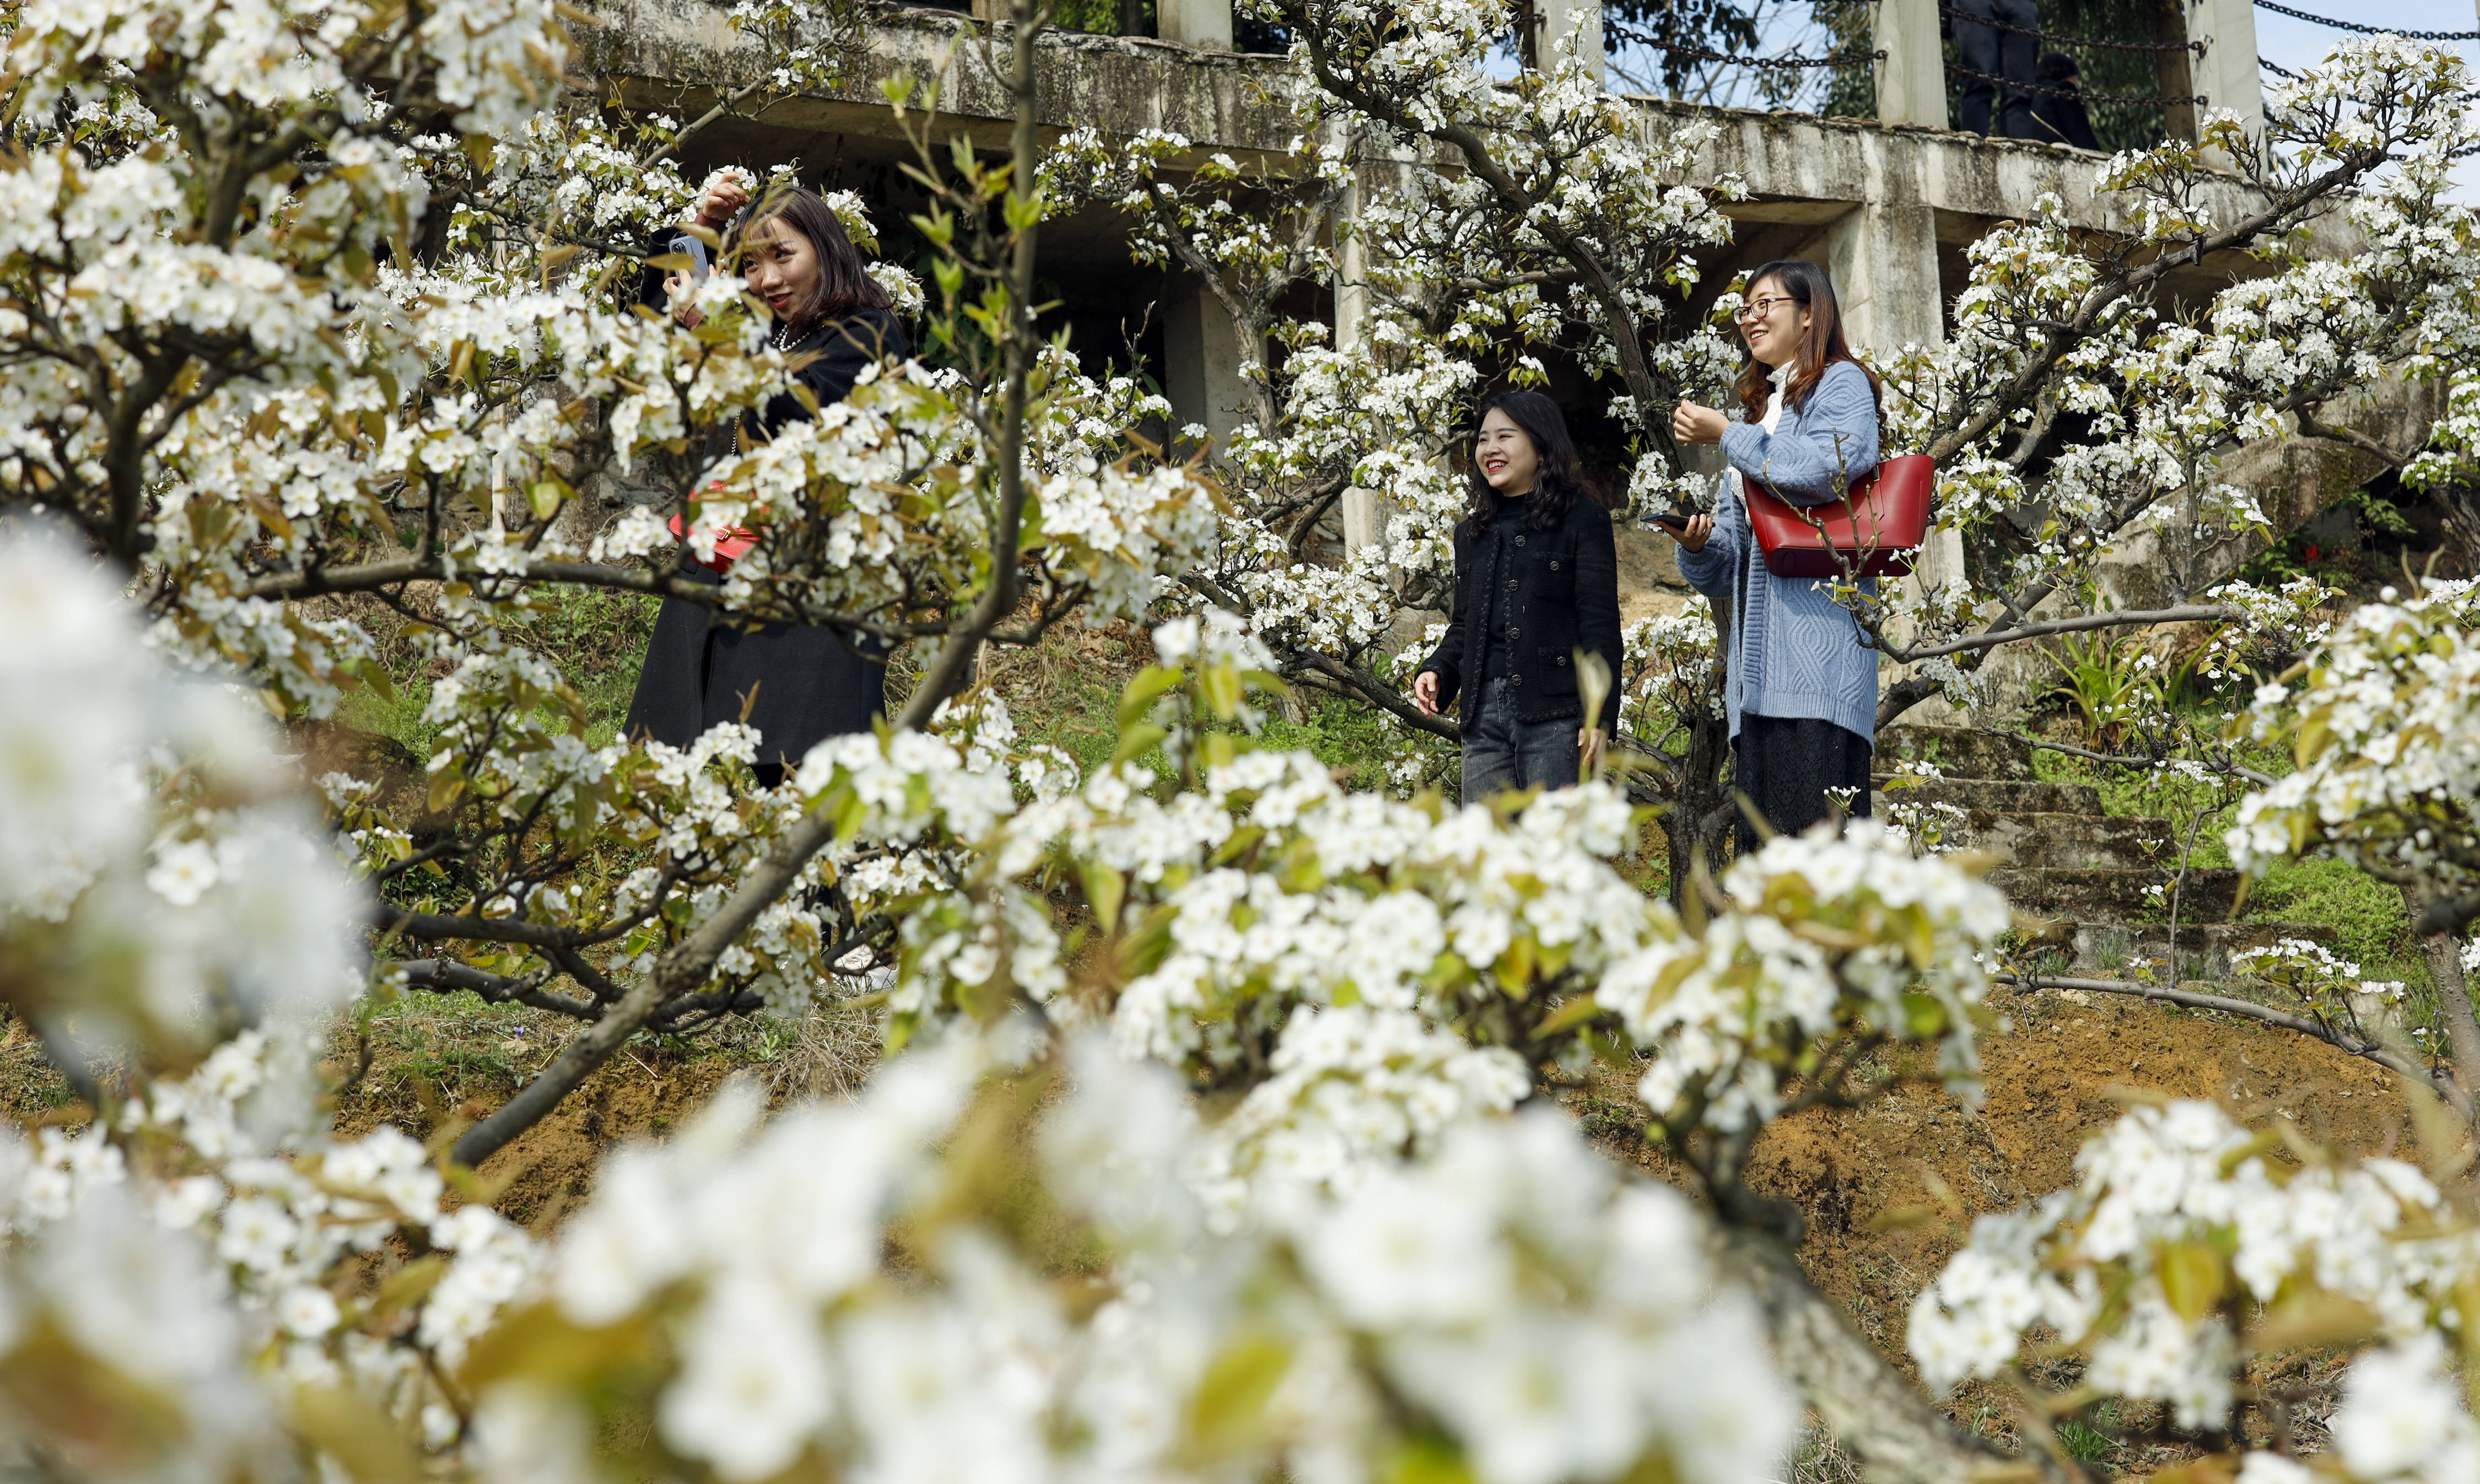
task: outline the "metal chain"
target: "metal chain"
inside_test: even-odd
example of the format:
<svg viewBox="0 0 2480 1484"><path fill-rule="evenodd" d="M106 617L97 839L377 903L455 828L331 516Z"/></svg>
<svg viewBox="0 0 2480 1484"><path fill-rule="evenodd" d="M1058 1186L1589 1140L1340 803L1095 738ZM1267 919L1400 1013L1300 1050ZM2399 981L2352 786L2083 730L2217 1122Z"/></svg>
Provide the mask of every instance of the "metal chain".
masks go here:
<svg viewBox="0 0 2480 1484"><path fill-rule="evenodd" d="M2028 36L2060 44L2090 48L2157 53L2192 51L2201 56L2205 49L2203 41L2172 42L2139 42L2105 40L2047 32L2036 28L2024 28L1995 19L1959 12L1950 6L1941 6L1941 13L1957 22L1984 26L1998 31Z"/></svg>
<svg viewBox="0 0 2480 1484"><path fill-rule="evenodd" d="M2126 106L2166 106L2206 103L2206 98L2200 95L2175 96L2130 96L2089 93L2077 90L2054 89L1995 76L1951 64L1948 70L1953 74L1998 85L2012 91L2055 97L2072 98L2090 104L2110 104Z"/></svg>
<svg viewBox="0 0 2480 1484"><path fill-rule="evenodd" d="M2394 35L2410 39L2437 41L2480 40L2480 31L2453 32L2432 32L2409 31L2394 27L2355 23L2302 12L2266 0L2254 0L2255 6L2288 17L2345 31L2369 35Z"/></svg>
<svg viewBox="0 0 2480 1484"><path fill-rule="evenodd" d="M1721 53L1683 43L1666 41L1625 25L1608 24L1605 30L1621 39L1705 61L1774 69L1796 69L1865 64L1886 57L1882 50L1865 54L1843 54L1820 58L1777 57L1771 58Z"/></svg>

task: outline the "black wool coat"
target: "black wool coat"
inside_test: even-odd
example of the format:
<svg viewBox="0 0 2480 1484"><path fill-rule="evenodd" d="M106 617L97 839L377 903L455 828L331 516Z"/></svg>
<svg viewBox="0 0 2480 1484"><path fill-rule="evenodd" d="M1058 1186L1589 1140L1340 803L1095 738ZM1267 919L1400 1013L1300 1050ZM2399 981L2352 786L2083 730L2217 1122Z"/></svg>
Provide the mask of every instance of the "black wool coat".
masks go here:
<svg viewBox="0 0 2480 1484"><path fill-rule="evenodd" d="M1614 687L1595 725L1613 730L1617 711L1621 652L1615 533L1608 511L1579 495L1560 522L1544 531L1522 525L1504 536L1491 525L1466 521L1458 526L1455 540L1456 590L1449 625L1440 642L1422 668L1438 673L1440 706L1456 699L1466 678L1481 676L1486 646L1491 594L1485 588L1499 567L1497 544L1509 541L1509 648L1512 664L1508 679L1518 700L1518 721L1535 722L1583 714L1574 652L1597 655L1608 665ZM1478 702L1463 707L1460 729L1468 736L1478 724Z"/></svg>
<svg viewBox="0 0 2480 1484"><path fill-rule="evenodd" d="M778 625L744 627L714 620L709 608L667 597L660 607L623 732L684 748L717 723L744 719L761 732L760 764L795 766L810 748L827 736L867 730L886 708L886 665L878 655L861 652L826 627ZM904 357L908 347L903 329L891 312L870 309L818 328L790 347L793 353L816 352L818 357L796 374L821 406L844 399L866 365ZM755 422L766 433L813 416L788 391L771 397ZM679 575L719 587L722 578L683 555Z"/></svg>

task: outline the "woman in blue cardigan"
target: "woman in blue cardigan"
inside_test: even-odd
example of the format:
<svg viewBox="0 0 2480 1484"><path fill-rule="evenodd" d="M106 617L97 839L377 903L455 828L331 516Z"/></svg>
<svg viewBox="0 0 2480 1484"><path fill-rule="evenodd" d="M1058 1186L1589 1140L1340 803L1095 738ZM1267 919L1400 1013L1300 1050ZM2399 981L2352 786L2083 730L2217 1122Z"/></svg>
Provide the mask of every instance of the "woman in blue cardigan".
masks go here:
<svg viewBox="0 0 2480 1484"><path fill-rule="evenodd" d="M1868 814L1879 652L1865 646L1851 613L1837 605L1817 579L1774 576L1753 540L1741 490L1744 479L1756 479L1788 503L1810 507L1834 500L1879 463L1878 380L1847 348L1832 286L1823 269L1804 261L1766 264L1753 277L1738 322L1753 358L1736 383L1744 421L1684 400L1674 414L1673 432L1682 443L1721 445L1729 463L1714 514L1695 516L1675 535L1682 576L1729 613L1727 706L1735 755L1734 783L1775 832L1795 833L1830 817ZM1743 814L1734 834L1742 855L1756 848L1756 832Z"/></svg>

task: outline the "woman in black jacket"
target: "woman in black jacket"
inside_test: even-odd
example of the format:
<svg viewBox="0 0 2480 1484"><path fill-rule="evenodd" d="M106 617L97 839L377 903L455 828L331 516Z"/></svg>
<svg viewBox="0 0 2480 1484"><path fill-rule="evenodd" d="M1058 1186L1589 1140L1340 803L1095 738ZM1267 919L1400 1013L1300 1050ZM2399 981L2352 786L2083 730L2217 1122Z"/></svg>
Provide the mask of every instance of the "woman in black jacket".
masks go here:
<svg viewBox="0 0 2480 1484"><path fill-rule="evenodd" d="M1462 692L1462 801L1469 805L1508 788L1567 787L1601 755L1616 714L1620 646L1615 535L1608 512L1584 490L1572 442L1557 404L1537 392L1510 392L1486 402L1476 441L1469 511L1455 532L1456 592L1446 634L1414 679L1413 698L1424 713L1434 715ZM1586 718L1578 679L1578 653L1600 657L1614 682L1597 717Z"/></svg>
<svg viewBox="0 0 2480 1484"><path fill-rule="evenodd" d="M825 627L788 625L736 626L696 603L666 598L657 618L624 732L682 747L720 722L745 720L761 732L758 776L770 788L825 736L866 730L885 709L885 664ZM874 281L827 203L805 189L775 194L752 207L747 192L728 181L710 188L701 199L700 223L723 232L727 264L737 254L741 275L774 313L773 344L802 364L795 374L821 406L843 399L866 366L904 357L908 345L887 292ZM814 414L788 391L775 396L738 430L756 440ZM684 547L680 576L719 585L721 578L689 559ZM677 276L663 285L676 300L687 283ZM701 315L686 306L680 317L693 328Z"/></svg>

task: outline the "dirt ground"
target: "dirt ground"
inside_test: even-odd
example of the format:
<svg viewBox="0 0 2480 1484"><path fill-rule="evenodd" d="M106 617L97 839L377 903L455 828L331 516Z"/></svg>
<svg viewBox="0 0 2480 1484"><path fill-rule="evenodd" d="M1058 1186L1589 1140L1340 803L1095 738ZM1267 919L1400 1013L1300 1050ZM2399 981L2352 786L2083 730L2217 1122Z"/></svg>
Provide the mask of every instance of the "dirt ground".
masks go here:
<svg viewBox="0 0 2480 1484"><path fill-rule="evenodd" d="M2407 1149L2413 1144L2409 1108L2391 1076L2372 1064L2289 1033L2106 995L2075 996L2054 991L1995 999L2012 1029L1983 1039L1985 1098L1976 1113L1933 1087L1905 1087L1857 1112L1813 1110L1776 1124L1760 1139L1750 1172L1755 1189L1796 1203L1809 1218L1801 1262L1884 1349L1899 1356L1905 1318L1914 1296L1960 1244L1965 1231L1947 1219L1904 1225L1899 1212L1942 1206L1941 1188L1969 1216L2013 1208L2075 1181L2074 1157L2083 1142L2121 1114L2126 1091L2212 1100L2244 1120L2287 1115L2310 1139L2359 1153Z"/></svg>

